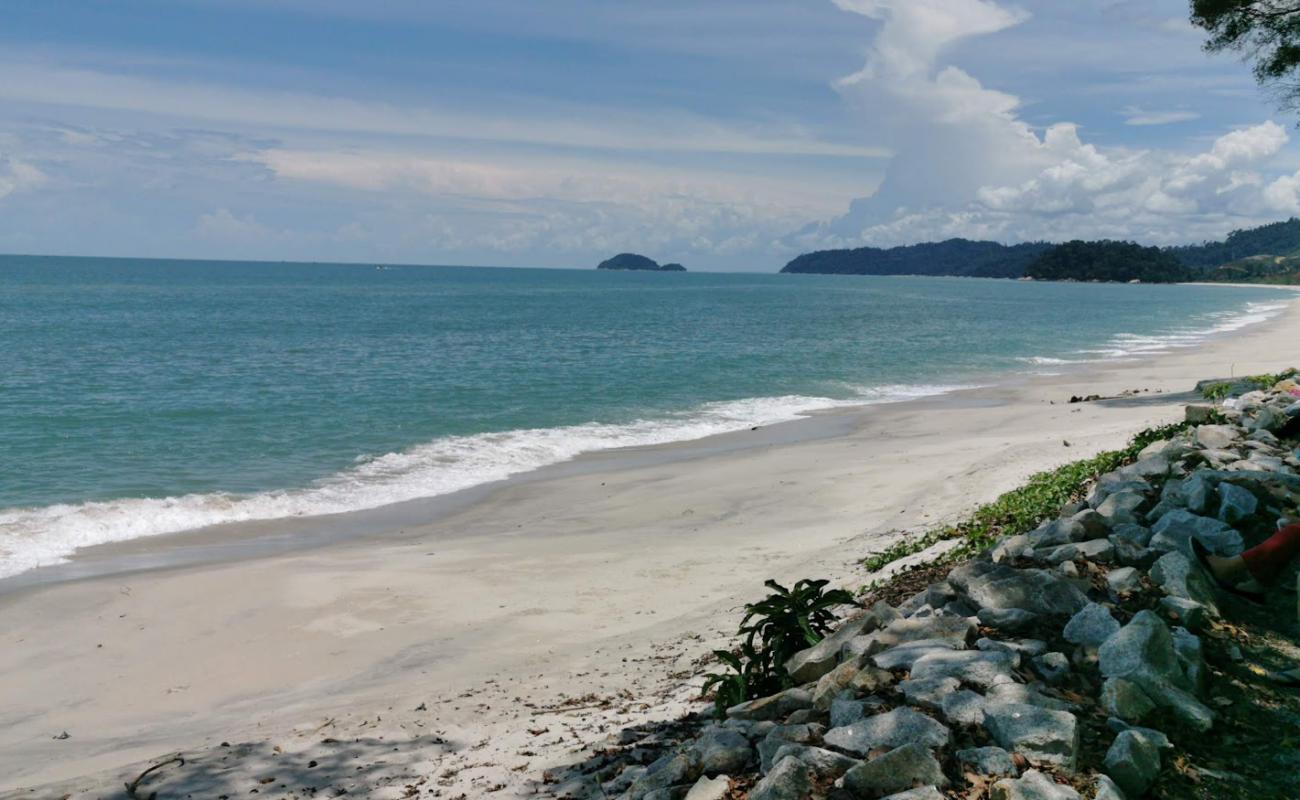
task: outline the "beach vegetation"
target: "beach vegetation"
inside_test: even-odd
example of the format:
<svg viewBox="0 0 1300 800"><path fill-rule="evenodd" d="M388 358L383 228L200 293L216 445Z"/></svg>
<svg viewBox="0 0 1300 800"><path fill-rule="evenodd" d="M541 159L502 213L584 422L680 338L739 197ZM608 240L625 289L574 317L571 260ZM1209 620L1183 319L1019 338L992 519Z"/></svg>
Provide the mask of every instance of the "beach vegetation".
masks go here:
<svg viewBox="0 0 1300 800"><path fill-rule="evenodd" d="M714 654L727 670L707 674L701 693L715 692L715 707L720 718L727 708L754 698L770 695L792 686L793 682L784 666L794 654L818 643L833 627L837 619L833 609L840 606L856 604L853 595L842 589L827 589L828 581L824 579L801 579L789 589L770 579L763 584L774 591L761 601L747 604L737 635L741 640L735 651L715 650Z"/></svg>
<svg viewBox="0 0 1300 800"><path fill-rule="evenodd" d="M1202 397L1212 401L1217 402L1225 398L1231 393L1232 385L1230 382L1215 382L1204 386L1201 390Z"/></svg>
<svg viewBox="0 0 1300 800"><path fill-rule="evenodd" d="M959 544L942 555L944 560L956 560L968 557L992 545L1001 538L1030 531L1043 520L1057 515L1063 505L1083 499L1090 486L1099 476L1137 460L1139 453L1151 443L1173 437L1190 427L1186 421L1142 430L1122 449L1102 452L1093 457L1072 462L1032 475L1025 484L978 508L965 520L927 532L923 535L901 540L863 560L867 571L875 572L900 559L927 549L943 541L960 540Z"/></svg>

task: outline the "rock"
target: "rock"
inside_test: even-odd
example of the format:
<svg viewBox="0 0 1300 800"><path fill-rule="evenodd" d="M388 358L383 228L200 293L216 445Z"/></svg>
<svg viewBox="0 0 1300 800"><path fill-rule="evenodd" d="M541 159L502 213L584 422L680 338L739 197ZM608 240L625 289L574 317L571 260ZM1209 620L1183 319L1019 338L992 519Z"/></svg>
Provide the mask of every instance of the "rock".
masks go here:
<svg viewBox="0 0 1300 800"><path fill-rule="evenodd" d="M985 697L972 691L963 689L952 693L943 698L941 702L941 712L946 720L955 725L982 725L984 721L984 710L987 704Z"/></svg>
<svg viewBox="0 0 1300 800"><path fill-rule="evenodd" d="M1097 648L1121 627L1106 607L1096 603L1090 603L1070 619L1062 634L1067 641L1088 648Z"/></svg>
<svg viewBox="0 0 1300 800"><path fill-rule="evenodd" d="M989 552L989 556L994 563L1001 563L1005 561L1012 561L1027 556L1033 549L1033 545L1029 537L1023 534L1018 534L1000 540Z"/></svg>
<svg viewBox="0 0 1300 800"><path fill-rule="evenodd" d="M1126 800L1125 796L1118 786L1109 776L1100 773L1094 777L1094 800Z"/></svg>
<svg viewBox="0 0 1300 800"><path fill-rule="evenodd" d="M938 651L951 651L955 649L960 649L960 643L951 639L928 639L905 643L876 654L871 657L872 662L877 668L885 670L906 669L910 670L915 661L927 654Z"/></svg>
<svg viewBox="0 0 1300 800"><path fill-rule="evenodd" d="M784 719L790 714L798 710L813 707L812 691L801 688L793 688L774 695L742 703L727 709L726 713L729 718L754 721Z"/></svg>
<svg viewBox="0 0 1300 800"><path fill-rule="evenodd" d="M1287 406L1283 409L1283 413L1290 418L1293 418L1300 415L1300 400Z"/></svg>
<svg viewBox="0 0 1300 800"><path fill-rule="evenodd" d="M1080 577L1079 569L1073 561L1066 561L1057 565L1055 569L1061 576L1072 580Z"/></svg>
<svg viewBox="0 0 1300 800"><path fill-rule="evenodd" d="M1228 524L1233 525L1249 517L1255 513L1258 507L1258 500L1250 491L1230 483L1220 483L1217 490L1220 498L1218 518Z"/></svg>
<svg viewBox="0 0 1300 800"><path fill-rule="evenodd" d="M1242 538L1238 532L1219 520L1200 516L1185 510L1174 510L1163 515L1152 527L1153 536L1149 544L1151 548L1164 551L1180 550L1186 554L1191 554L1189 539L1194 536L1215 554L1229 556L1239 554L1243 548Z"/></svg>
<svg viewBox="0 0 1300 800"><path fill-rule="evenodd" d="M1204 659L1203 647L1200 638L1184 627L1176 627L1171 631L1173 639L1175 651L1184 673L1192 687L1193 694L1202 694L1208 682L1207 666Z"/></svg>
<svg viewBox="0 0 1300 800"><path fill-rule="evenodd" d="M1034 705L1043 708L1054 710L1070 710L1074 707L1068 702L1045 695L1033 686L1015 683L1013 684L999 684L988 691L987 700L991 703Z"/></svg>
<svg viewBox="0 0 1300 800"><path fill-rule="evenodd" d="M885 617L893 618L894 610L882 603L859 616L846 621L832 633L810 648L800 651L787 660L785 668L795 682L800 684L815 681L833 669L840 662L840 652L843 645L851 639L873 631L885 624Z"/></svg>
<svg viewBox="0 0 1300 800"><path fill-rule="evenodd" d="M1087 597L1072 583L1042 570L1023 570L976 560L955 568L949 575L949 582L955 587L974 605L980 608L1008 609L1012 608L1049 616L1071 616L1087 604Z"/></svg>
<svg viewBox="0 0 1300 800"><path fill-rule="evenodd" d="M754 751L746 737L737 731L717 726L710 726L701 732L692 748L699 754L702 771L705 775L736 774L745 771L753 759Z"/></svg>
<svg viewBox="0 0 1300 800"><path fill-rule="evenodd" d="M1080 795L1071 787L1056 783L1047 775L1032 769L1027 771L1020 779L1003 779L992 786L990 792L990 800L1081 800Z"/></svg>
<svg viewBox="0 0 1300 800"><path fill-rule="evenodd" d="M1284 427L1288 419L1286 414L1275 410L1269 406L1263 406L1247 427L1253 431L1264 431L1271 432L1279 430Z"/></svg>
<svg viewBox="0 0 1300 800"><path fill-rule="evenodd" d="M1139 571L1132 567L1120 567L1108 571L1106 579L1109 590L1115 595L1124 595L1137 591L1141 585Z"/></svg>
<svg viewBox="0 0 1300 800"><path fill-rule="evenodd" d="M767 774L749 793L750 800L805 800L811 795L813 787L811 769L797 758L787 757L773 767Z"/></svg>
<svg viewBox="0 0 1300 800"><path fill-rule="evenodd" d="M790 743L799 744L821 744L823 729L821 725L809 724L779 725L769 732L767 736L758 744L757 748L760 759L760 769L763 773L767 773L775 763L774 757L781 748Z"/></svg>
<svg viewBox="0 0 1300 800"><path fill-rule="evenodd" d="M1014 654L1003 652L961 651L940 651L926 654L913 663L911 674L913 680L948 677L973 686L985 688L1001 683L1014 683L1011 671L1020 661Z"/></svg>
<svg viewBox="0 0 1300 800"><path fill-rule="evenodd" d="M1108 563L1112 560L1114 553L1114 546L1109 540L1103 538L1056 546L1039 551L1034 551L1033 556L1036 560L1053 565L1075 560L1080 558L1101 563Z"/></svg>
<svg viewBox="0 0 1300 800"><path fill-rule="evenodd" d="M1218 616L1215 592L1211 580L1204 572L1199 564L1194 564L1183 552L1175 551L1167 553L1157 560L1150 570L1150 577L1168 596L1190 600L1205 606L1212 615Z"/></svg>
<svg viewBox="0 0 1300 800"><path fill-rule="evenodd" d="M1010 755L1007 751L999 747L988 746L961 750L956 752L955 757L959 762L970 766L972 771L982 775L1003 776L1015 776L1017 772Z"/></svg>
<svg viewBox="0 0 1300 800"><path fill-rule="evenodd" d="M1141 723L1157 706L1140 686L1123 678L1108 678L1102 686L1101 705L1108 714L1133 724Z"/></svg>
<svg viewBox="0 0 1300 800"><path fill-rule="evenodd" d="M891 623L871 636L885 648L893 647L906 642L939 639L948 639L964 647L974 640L977 626L967 618L943 615L924 618L901 619Z"/></svg>
<svg viewBox="0 0 1300 800"><path fill-rule="evenodd" d="M1227 425L1200 425L1195 430L1195 442L1204 449L1219 450L1229 447L1241 438L1241 433L1235 427Z"/></svg>
<svg viewBox="0 0 1300 800"><path fill-rule="evenodd" d="M843 778L843 786L856 795L869 797L881 793L905 790L920 785L946 787L949 783L938 762L927 747L913 742L900 746L870 761L861 764L848 771Z"/></svg>
<svg viewBox="0 0 1300 800"><path fill-rule="evenodd" d="M867 705L864 701L846 698L836 698L831 705L829 715L830 728L837 728L850 725L866 717Z"/></svg>
<svg viewBox="0 0 1300 800"><path fill-rule="evenodd" d="M1020 703L990 703L985 710L985 725L997 744L1014 753L1019 753L1032 763L1057 766L1069 772L1075 771L1079 746L1079 732L1076 719L1073 714Z"/></svg>
<svg viewBox="0 0 1300 800"><path fill-rule="evenodd" d="M1168 709L1178 720L1199 733L1210 729L1215 715L1190 693L1193 687L1183 670L1174 646L1173 637L1165 623L1151 610L1138 611L1131 621L1102 645L1099 651L1099 664L1102 675L1107 678L1124 678L1139 686L1158 707Z"/></svg>
<svg viewBox="0 0 1300 800"><path fill-rule="evenodd" d="M1247 440L1251 442L1257 442L1274 447L1278 447L1281 443L1279 439L1274 434L1267 430L1257 429L1247 436Z"/></svg>
<svg viewBox="0 0 1300 800"><path fill-rule="evenodd" d="M1154 456L1141 459L1120 469L1119 473L1124 477L1142 479L1162 478L1168 475L1170 471L1170 461L1162 456Z"/></svg>
<svg viewBox="0 0 1300 800"><path fill-rule="evenodd" d="M898 687L906 699L909 705L939 711L942 706L942 700L953 693L960 687L960 683L957 679L950 677L927 678L906 680L899 683Z"/></svg>
<svg viewBox="0 0 1300 800"><path fill-rule="evenodd" d="M730 780L725 774L715 778L701 777L686 794L684 800L725 800L730 792Z"/></svg>
<svg viewBox="0 0 1300 800"><path fill-rule="evenodd" d="M946 746L951 738L948 727L925 715L905 707L882 714L872 716L848 726L831 729L824 736L825 744L855 755L865 756L873 749L884 747L896 747L909 743L933 747Z"/></svg>
<svg viewBox="0 0 1300 800"><path fill-rule="evenodd" d="M881 800L944 800L944 797L935 786L924 786L889 795Z"/></svg>
<svg viewBox="0 0 1300 800"><path fill-rule="evenodd" d="M1055 685L1061 682L1068 674L1070 670L1070 663L1068 658L1060 652L1050 652L1034 658L1032 662L1035 671L1048 685Z"/></svg>
<svg viewBox="0 0 1300 800"><path fill-rule="evenodd" d="M1141 513L1150 503L1145 495L1135 492L1123 491L1111 495L1097 508L1097 512L1107 519L1112 527L1119 524L1133 524L1138 522L1142 517Z"/></svg>
<svg viewBox="0 0 1300 800"><path fill-rule="evenodd" d="M836 696L852 685L853 680L862 667L862 661L856 658L843 662L819 679L813 691L814 709L821 711L829 710L831 703Z"/></svg>
<svg viewBox="0 0 1300 800"><path fill-rule="evenodd" d="M1203 425L1211 421L1213 418L1215 410L1212 405L1191 404L1184 407L1185 421L1193 425Z"/></svg>
<svg viewBox="0 0 1300 800"><path fill-rule="evenodd" d="M698 752L687 750L682 752L666 754L651 764L643 775L636 779L628 789L628 795L631 800L641 800L654 791L691 783L697 780L703 771Z"/></svg>
<svg viewBox="0 0 1300 800"><path fill-rule="evenodd" d="M889 671L872 667L865 667L854 676L850 689L865 694L871 694L893 685L896 680L895 676Z"/></svg>
<svg viewBox="0 0 1300 800"><path fill-rule="evenodd" d="M991 608L985 607L978 610L977 617L981 624L998 631L1013 634L1031 628L1039 618L1037 614L1017 608Z"/></svg>
<svg viewBox="0 0 1300 800"><path fill-rule="evenodd" d="M824 722L828 718L828 714L826 710L806 709L802 709L793 713L787 717L784 724L788 725L813 723L820 724Z"/></svg>
<svg viewBox="0 0 1300 800"><path fill-rule="evenodd" d="M986 638L982 638L976 641L976 648L983 651L992 652L1003 652L1012 653L1022 657L1032 657L1047 652L1047 643L1041 640L1034 639L1012 640L998 640Z"/></svg>
<svg viewBox="0 0 1300 800"><path fill-rule="evenodd" d="M1198 602L1184 598L1168 596L1160 599L1158 608L1163 616L1184 627L1194 630L1202 630L1208 625L1211 615L1206 606Z"/></svg>
<svg viewBox="0 0 1300 800"><path fill-rule="evenodd" d="M1105 772L1116 782L1126 795L1140 797L1145 794L1159 774L1161 765L1159 746L1135 728L1120 733L1107 751L1103 766Z"/></svg>
<svg viewBox="0 0 1300 800"><path fill-rule="evenodd" d="M788 757L794 757L807 765L812 773L819 778L835 780L857 764L859 760L823 748L798 744L786 744L776 751L772 759L773 764L778 764Z"/></svg>
<svg viewBox="0 0 1300 800"><path fill-rule="evenodd" d="M1115 526L1109 539L1114 544L1118 540L1130 542L1140 547L1147 547L1153 534L1150 529L1139 524L1131 523L1126 523Z"/></svg>

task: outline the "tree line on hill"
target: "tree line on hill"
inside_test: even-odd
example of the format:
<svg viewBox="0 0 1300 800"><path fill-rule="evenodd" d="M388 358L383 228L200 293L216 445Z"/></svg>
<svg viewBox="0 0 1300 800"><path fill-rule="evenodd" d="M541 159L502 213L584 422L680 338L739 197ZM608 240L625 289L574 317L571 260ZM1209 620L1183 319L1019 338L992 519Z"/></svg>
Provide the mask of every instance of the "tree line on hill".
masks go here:
<svg viewBox="0 0 1300 800"><path fill-rule="evenodd" d="M889 248L866 247L813 252L796 257L780 271L787 273L988 277L1086 281L1151 282L1158 283L1196 281L1278 283L1300 284L1300 220L1294 219L1232 232L1224 241L1160 248L1123 241L1072 241L1060 244L1037 242L1009 245L956 238L944 241Z"/></svg>

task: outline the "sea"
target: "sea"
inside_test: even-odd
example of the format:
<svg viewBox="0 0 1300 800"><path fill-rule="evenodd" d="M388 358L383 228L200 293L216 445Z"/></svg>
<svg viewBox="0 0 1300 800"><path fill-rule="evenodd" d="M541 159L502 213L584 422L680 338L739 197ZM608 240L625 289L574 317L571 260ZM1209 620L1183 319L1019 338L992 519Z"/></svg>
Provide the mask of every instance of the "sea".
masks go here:
<svg viewBox="0 0 1300 800"><path fill-rule="evenodd" d="M984 279L699 273L0 256L0 578L65 560L81 547L236 522L345 512L452 493L601 450L682 441L791 420L824 409L896 402L1098 361L1144 357L1187 347L1278 315L1292 296L1270 288L1042 283Z"/></svg>

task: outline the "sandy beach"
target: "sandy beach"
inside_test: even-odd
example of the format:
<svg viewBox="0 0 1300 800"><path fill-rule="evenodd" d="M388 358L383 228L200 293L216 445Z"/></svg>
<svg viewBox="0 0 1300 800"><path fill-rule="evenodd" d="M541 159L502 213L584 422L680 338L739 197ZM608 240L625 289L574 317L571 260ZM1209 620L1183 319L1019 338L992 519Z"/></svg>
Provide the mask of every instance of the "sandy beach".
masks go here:
<svg viewBox="0 0 1300 800"><path fill-rule="evenodd" d="M901 536L956 517L1045 468L1121 445L1142 427L1174 421L1197 379L1266 372L1300 364L1300 298L1280 316L1190 349L1141 360L1094 364L1055 375L1031 375L941 397L845 410L769 429L629 453L598 455L541 475L497 485L384 535L338 537L328 545L274 553L229 549L222 558L185 563L185 536L99 547L73 563L93 576L32 585L10 584L0 599L0 797L108 797L159 757L179 751L202 766L188 788L199 798L261 786L260 796L305 796L302 787L350 780L358 797L534 795L543 771L630 725L679 714L693 704L701 657L734 630L742 603L760 596L766 578L828 577L852 589L871 579L855 561ZM143 555L153 553L154 568L94 575ZM1115 396L1136 389L1128 398L1070 404L1071 395Z"/></svg>

